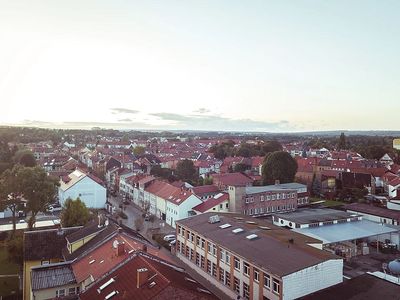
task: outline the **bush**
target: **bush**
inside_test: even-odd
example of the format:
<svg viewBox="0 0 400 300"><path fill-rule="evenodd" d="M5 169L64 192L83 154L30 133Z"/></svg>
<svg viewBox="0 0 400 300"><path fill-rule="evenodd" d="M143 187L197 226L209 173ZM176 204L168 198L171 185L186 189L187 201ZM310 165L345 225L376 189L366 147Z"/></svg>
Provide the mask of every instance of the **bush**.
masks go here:
<svg viewBox="0 0 400 300"><path fill-rule="evenodd" d="M2 232L0 232L0 241L5 241L8 237L8 232L4 231Z"/></svg>

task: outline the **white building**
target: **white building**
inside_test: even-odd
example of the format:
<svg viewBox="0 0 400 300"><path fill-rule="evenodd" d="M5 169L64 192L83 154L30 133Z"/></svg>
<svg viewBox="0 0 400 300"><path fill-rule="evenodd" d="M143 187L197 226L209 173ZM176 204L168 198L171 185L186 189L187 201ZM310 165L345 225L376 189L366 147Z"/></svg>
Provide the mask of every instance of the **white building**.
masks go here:
<svg viewBox="0 0 400 300"><path fill-rule="evenodd" d="M327 252L313 248L307 244L321 242L310 238L305 238L300 235L250 217L229 213L223 214L206 213L185 219L177 222L177 229L176 256L231 299L269 299L273 300L290 299L295 299L339 283L343 282L343 260Z"/></svg>
<svg viewBox="0 0 400 300"><path fill-rule="evenodd" d="M97 209L104 208L107 199L106 194L106 188L101 184L101 180L91 174L87 174L79 170L75 170L75 171L68 175L67 177L60 180L60 186L58 191L59 201L62 206L69 197L74 200L79 197L85 204L89 208L95 208Z"/></svg>

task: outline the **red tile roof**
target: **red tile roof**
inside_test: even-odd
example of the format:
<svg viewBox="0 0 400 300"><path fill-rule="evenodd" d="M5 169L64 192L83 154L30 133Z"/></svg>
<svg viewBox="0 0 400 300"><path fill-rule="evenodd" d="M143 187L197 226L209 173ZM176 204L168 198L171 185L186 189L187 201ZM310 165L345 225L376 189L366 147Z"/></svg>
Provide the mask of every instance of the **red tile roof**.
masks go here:
<svg viewBox="0 0 400 300"><path fill-rule="evenodd" d="M127 253L131 250L142 250L144 243L132 238L128 234L120 233L122 234L117 234L98 247L86 253L77 259L72 265L73 271L76 278L77 282L81 282L92 275L95 280L99 278L123 261L127 259L131 254ZM157 249L147 244L147 250L149 253L166 260L170 260L171 259ZM125 243L125 250L123 254L118 256L116 253L116 249L113 248L113 244L115 240ZM91 264L90 262L94 260Z"/></svg>
<svg viewBox="0 0 400 300"><path fill-rule="evenodd" d="M206 289L187 275L184 270L175 266L156 259L152 256L140 253L129 258L126 263L120 265L109 274L97 282L79 296L81 300L103 299L115 290L115 294L111 299L135 299L139 300L156 299L217 299L212 294L200 291ZM137 272L141 269L145 269L143 274L147 274L147 279L138 288L138 279ZM103 285L112 279L115 280L99 290Z"/></svg>
<svg viewBox="0 0 400 300"><path fill-rule="evenodd" d="M194 207L193 206L193 210L203 213L212 208L219 205L224 202L224 201L229 200L229 194L227 193L221 193L217 195L216 195L212 198L209 199L198 205Z"/></svg>
<svg viewBox="0 0 400 300"><path fill-rule="evenodd" d="M171 184L158 180L156 180L148 186L145 190L148 192L168 201L177 205L179 205L188 198L194 194L188 190L176 187Z"/></svg>
<svg viewBox="0 0 400 300"><path fill-rule="evenodd" d="M219 191L218 187L214 185L202 185L204 186L200 186L194 187L191 189L194 194L201 197L202 196L206 194L218 193Z"/></svg>
<svg viewBox="0 0 400 300"><path fill-rule="evenodd" d="M214 183L214 184L218 185L221 184L227 186L244 186L250 184L252 184L253 180L247 176L241 173L228 173L224 174L213 174L212 176Z"/></svg>

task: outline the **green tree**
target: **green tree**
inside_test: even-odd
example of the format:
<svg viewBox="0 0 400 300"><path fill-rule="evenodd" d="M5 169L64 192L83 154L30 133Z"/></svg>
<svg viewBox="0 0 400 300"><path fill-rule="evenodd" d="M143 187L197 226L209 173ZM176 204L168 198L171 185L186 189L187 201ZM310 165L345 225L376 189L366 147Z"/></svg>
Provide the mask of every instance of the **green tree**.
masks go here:
<svg viewBox="0 0 400 300"><path fill-rule="evenodd" d="M61 222L63 227L67 227L82 226L86 224L90 218L90 213L84 202L81 201L79 197L75 200L68 198L65 202L61 214Z"/></svg>
<svg viewBox="0 0 400 300"><path fill-rule="evenodd" d="M22 187L19 179L18 174L21 168L18 164L11 170L7 169L0 177L0 210L9 209L12 214L12 221L13 227L12 236L14 236L16 231L16 220L17 212L23 209L22 194Z"/></svg>
<svg viewBox="0 0 400 300"><path fill-rule="evenodd" d="M342 132L339 139L338 148L340 150L347 149L346 138L344 133Z"/></svg>
<svg viewBox="0 0 400 300"><path fill-rule="evenodd" d="M235 172L243 172L251 168L252 167L248 165L243 163L238 163L234 165L233 170Z"/></svg>
<svg viewBox="0 0 400 300"><path fill-rule="evenodd" d="M139 156L145 154L145 148L142 146L136 146L133 150L133 152L135 156Z"/></svg>
<svg viewBox="0 0 400 300"><path fill-rule="evenodd" d="M37 167L31 168L26 167L20 169L17 175L18 176L18 180L21 185L21 189L24 197L27 201L26 211L30 213L30 217L28 221L28 225L30 230L32 229L36 221L36 217L39 212L45 212L49 204L53 202L57 193L57 188L59 184L57 179L48 176L45 171L41 167Z"/></svg>
<svg viewBox="0 0 400 300"><path fill-rule="evenodd" d="M36 166L36 162L35 158L33 154L30 150L24 149L25 150L20 150L16 152L13 158L13 159L16 164L20 164L26 167L32 167Z"/></svg>
<svg viewBox="0 0 400 300"><path fill-rule="evenodd" d="M184 181L191 182L193 182L195 180L196 174L196 170L194 166L193 161L186 159L185 159L178 162L176 170L176 174L178 178Z"/></svg>
<svg viewBox="0 0 400 300"><path fill-rule="evenodd" d="M23 265L23 235L22 233L18 233L13 236L11 236L7 242L7 251L10 259L14 262L19 265Z"/></svg>
<svg viewBox="0 0 400 300"><path fill-rule="evenodd" d="M262 146L262 150L264 153L264 154L273 152L278 151L282 151L282 146L278 141L272 140L273 141L268 141Z"/></svg>
<svg viewBox="0 0 400 300"><path fill-rule="evenodd" d="M293 159L289 153L281 151L277 151L267 155L264 161L262 169L263 179L264 184L273 184L277 179L281 183L286 183L293 182L298 167L295 159Z"/></svg>

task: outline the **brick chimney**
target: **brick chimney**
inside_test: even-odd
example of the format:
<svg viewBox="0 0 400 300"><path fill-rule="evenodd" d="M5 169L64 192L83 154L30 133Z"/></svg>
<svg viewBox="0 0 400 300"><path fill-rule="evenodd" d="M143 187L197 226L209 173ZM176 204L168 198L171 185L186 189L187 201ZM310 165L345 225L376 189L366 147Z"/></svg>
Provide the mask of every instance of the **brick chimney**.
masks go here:
<svg viewBox="0 0 400 300"><path fill-rule="evenodd" d="M118 242L117 249L116 247L116 252L117 256L120 256L124 254L125 252L125 243L123 242Z"/></svg>
<svg viewBox="0 0 400 300"><path fill-rule="evenodd" d="M140 268L142 269L137 269L137 288L139 288L144 285L147 281L148 277L148 269L146 268Z"/></svg>

